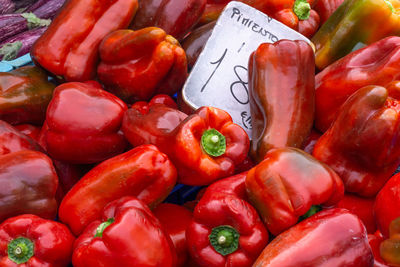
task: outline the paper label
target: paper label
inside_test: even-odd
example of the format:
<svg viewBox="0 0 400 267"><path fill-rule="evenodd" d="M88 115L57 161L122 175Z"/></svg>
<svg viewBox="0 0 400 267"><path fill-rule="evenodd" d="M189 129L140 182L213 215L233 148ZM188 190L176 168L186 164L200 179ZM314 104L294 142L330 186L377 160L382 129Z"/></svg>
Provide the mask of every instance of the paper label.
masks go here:
<svg viewBox="0 0 400 267"><path fill-rule="evenodd" d="M251 138L251 118L249 102L248 81L248 75L247 70L249 57L251 53L257 49L260 44L265 43L272 43L282 39L297 40L302 40L311 43L306 37L259 11L247 5L240 2L233 1L228 4L219 18L210 37L191 72L184 86L182 93L183 100L190 106L196 109L202 106L213 106L227 111L232 117L234 122L242 126Z"/></svg>

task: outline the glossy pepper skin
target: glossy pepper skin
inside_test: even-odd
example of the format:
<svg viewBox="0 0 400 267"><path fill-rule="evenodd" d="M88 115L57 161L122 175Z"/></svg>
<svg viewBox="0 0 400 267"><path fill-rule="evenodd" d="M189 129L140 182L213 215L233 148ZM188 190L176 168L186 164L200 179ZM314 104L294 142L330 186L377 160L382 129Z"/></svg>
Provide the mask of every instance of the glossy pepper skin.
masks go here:
<svg viewBox="0 0 400 267"><path fill-rule="evenodd" d="M327 20L336 10L344 1L345 0L318 0L315 4L314 9L318 14L320 18L320 22L322 26Z"/></svg>
<svg viewBox="0 0 400 267"><path fill-rule="evenodd" d="M182 40L185 36L195 25L199 20L206 6L206 0L148 0L139 2L140 7L132 23L130 28L137 30L147 27L159 27L177 39Z"/></svg>
<svg viewBox="0 0 400 267"><path fill-rule="evenodd" d="M38 68L33 66L26 66L14 70L10 72L0 72L0 120L4 120L13 125L24 123L30 123L38 125L42 124L44 120L48 103L50 102L55 85L49 82L46 73Z"/></svg>
<svg viewBox="0 0 400 267"><path fill-rule="evenodd" d="M159 94L154 96L151 100L147 102L145 101L138 101L131 105L131 108L139 110L142 114L147 114L151 106L158 104L162 104L166 106L171 108L178 109L178 107L174 99L171 97L167 95L163 94Z"/></svg>
<svg viewBox="0 0 400 267"><path fill-rule="evenodd" d="M14 127L6 122L0 120L0 155L4 155L6 154L23 150L27 150L44 151L41 147L36 141L29 137L23 134Z"/></svg>
<svg viewBox="0 0 400 267"><path fill-rule="evenodd" d="M387 238L389 237L389 233L390 223L397 218L400 217L400 174L397 174L390 178L390 179L380 191L376 197L374 209L375 218L377 223L378 228L384 237Z"/></svg>
<svg viewBox="0 0 400 267"><path fill-rule="evenodd" d="M331 169L303 151L293 148L280 148L271 150L267 153L264 160L249 171L246 178L246 187L249 198L261 216L267 228L273 235L277 235L293 226L299 221L300 217L306 214L310 210L313 205L320 205L328 207L333 205L340 201L343 197L344 191L344 186L339 176Z"/></svg>
<svg viewBox="0 0 400 267"><path fill-rule="evenodd" d="M132 103L139 100L148 100L153 96L157 94L167 94L172 95L180 89L186 80L187 74L187 64L185 52L180 46L176 39L166 33L163 29L154 27L148 27L137 31L127 30L123 30L115 31L105 37L100 46L100 52L101 62L97 69L98 77L108 90L125 101Z"/></svg>
<svg viewBox="0 0 400 267"><path fill-rule="evenodd" d="M374 216L374 208L375 198L364 198L351 194L345 194L342 200L335 205L336 208L341 208L349 210L352 213L358 216L362 221L366 228L368 234L372 234L376 232L377 229Z"/></svg>
<svg viewBox="0 0 400 267"><path fill-rule="evenodd" d="M183 120L187 118L187 115L175 108L169 107L163 104L148 105L151 107L143 109L143 107L136 105L137 101L132 107L125 112L122 125L122 130L129 143L135 147L144 144L153 144L163 151L168 151L171 144L169 143L171 139L171 133Z"/></svg>
<svg viewBox="0 0 400 267"><path fill-rule="evenodd" d="M127 108L126 104L114 95L103 90L97 82L91 81L83 83L75 82L61 84L55 89L53 97L48 107L46 121L48 128L45 136L45 140L47 151L52 158L72 163L83 164L99 162L119 154L123 152L126 146L126 141L123 135L120 131L123 115Z"/></svg>
<svg viewBox="0 0 400 267"><path fill-rule="evenodd" d="M337 118L328 130L322 136L315 145L313 156L331 167L340 177L344 183L346 191L365 197L374 197L395 171L400 162L400 141L398 137L400 117L399 101L400 97L400 82L395 82L385 88L378 86L366 86L355 93L342 105Z"/></svg>
<svg viewBox="0 0 400 267"><path fill-rule="evenodd" d="M193 30L182 42L182 46L185 51L187 58L188 69L191 70L194 65L208 40L217 21L212 21Z"/></svg>
<svg viewBox="0 0 400 267"><path fill-rule="evenodd" d="M23 134L24 134L36 141L38 141L41 129L40 127L29 124L18 124L20 125L15 125L14 127Z"/></svg>
<svg viewBox="0 0 400 267"><path fill-rule="evenodd" d="M39 267L43 266L54 267L66 267L70 263L72 252L73 243L75 239L68 228L64 225L58 222L47 220L31 214L25 214L8 219L0 224L0 266L15 267Z"/></svg>
<svg viewBox="0 0 400 267"><path fill-rule="evenodd" d="M315 44L316 50L315 57L316 66L321 70L337 60L348 54L353 50L363 45L368 45L389 36L395 36L400 34L400 17L397 11L400 7L399 1L395 0L345 0L341 6L334 12L313 37L311 41Z"/></svg>
<svg viewBox="0 0 400 267"><path fill-rule="evenodd" d="M400 266L400 217L395 218L390 224L389 231L389 238L383 241L380 245L380 254L383 259L387 262L389 266Z"/></svg>
<svg viewBox="0 0 400 267"><path fill-rule="evenodd" d="M316 75L316 108L315 125L321 132L325 132L336 118L340 107L352 94L362 87L370 85L375 85L386 86L391 82L400 79L400 37L395 36L386 38L359 50L353 52L325 68L324 70Z"/></svg>
<svg viewBox="0 0 400 267"><path fill-rule="evenodd" d="M60 220L68 225L74 234L77 235L92 221L100 218L102 210L107 203L114 200L127 195L134 196L152 208L164 200L175 185L177 173L175 168L166 155L162 153L153 145L143 145L101 163L91 170L74 185L64 198L60 206L59 213Z"/></svg>
<svg viewBox="0 0 400 267"><path fill-rule="evenodd" d="M309 154L312 154L312 152L316 143L321 136L321 134L313 129L312 129L310 134L306 140L303 147L303 150Z"/></svg>
<svg viewBox="0 0 400 267"><path fill-rule="evenodd" d="M58 178L50 158L40 152L28 150L24 150L0 156L0 222L10 217L28 213L37 215L49 219L54 219L57 212L57 203L55 197L58 184Z"/></svg>
<svg viewBox="0 0 400 267"><path fill-rule="evenodd" d="M343 209L329 209L320 212L294 226L274 239L264 250L253 265L255 267L279 267L283 266L288 267L302 266L315 267L342 266L345 267L372 267L374 263L373 255L368 243L367 234L365 228L360 220L354 215Z"/></svg>
<svg viewBox="0 0 400 267"><path fill-rule="evenodd" d="M188 226L192 219L192 212L185 208L185 207L174 204L168 203L162 203L153 210L153 213L164 227L165 231L170 237L174 245L177 255L177 267L184 267L188 259L188 250L186 240L186 230Z"/></svg>
<svg viewBox="0 0 400 267"><path fill-rule="evenodd" d="M299 41L281 40L272 44L266 43L260 45L255 52L252 53L249 60L249 84L250 106L252 117L252 142L250 154L255 161L260 162L269 150L276 147L283 147L287 146L301 148L312 128L314 116L314 96L315 92L314 83L315 72L314 67L314 54L310 45L303 41Z"/></svg>
<svg viewBox="0 0 400 267"><path fill-rule="evenodd" d="M252 266L254 261L268 242L268 233L261 221L255 209L246 200L244 181L246 173L242 173L216 182L207 189L195 208L193 215L193 219L186 232L186 236L189 250L191 256L198 266L223 267L233 266L238 267Z"/></svg>
<svg viewBox="0 0 400 267"><path fill-rule="evenodd" d="M98 52L98 48L103 38L110 32L127 27L135 14L138 7L138 0L116 0L112 1L104 0L68 0L58 14L44 34L36 41L31 50L31 55L34 62L62 80L71 81L87 81L95 78L97 62L99 58Z"/></svg>
<svg viewBox="0 0 400 267"><path fill-rule="evenodd" d="M374 257L374 267L389 267L386 263L381 257L380 252L380 244L384 241L384 237L382 235L379 230L372 234L368 234L368 238L369 244L373 253Z"/></svg>
<svg viewBox="0 0 400 267"><path fill-rule="evenodd" d="M158 220L152 213L145 203L134 197L124 197L109 203L102 212L100 217L88 225L83 233L79 236L74 244L74 250L72 260L73 265L77 267L96 267L100 266L107 267L133 266L142 267L176 267L176 253L172 241Z"/></svg>
<svg viewBox="0 0 400 267"><path fill-rule="evenodd" d="M249 147L249 139L245 131L238 125L233 122L231 116L226 112L220 109L212 107L201 107L179 124L171 133L172 137L171 142L166 144L166 152L177 168L178 174L178 182L189 185L206 185L210 184L218 179L230 176L234 173L235 166L244 161L247 155Z"/></svg>

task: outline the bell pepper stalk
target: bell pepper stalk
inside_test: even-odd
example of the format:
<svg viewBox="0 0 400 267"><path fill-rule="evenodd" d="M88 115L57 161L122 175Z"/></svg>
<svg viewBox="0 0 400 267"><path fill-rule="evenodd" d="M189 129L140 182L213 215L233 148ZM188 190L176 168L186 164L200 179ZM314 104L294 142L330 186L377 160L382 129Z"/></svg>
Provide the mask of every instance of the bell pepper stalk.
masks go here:
<svg viewBox="0 0 400 267"><path fill-rule="evenodd" d="M346 191L365 197L372 197L376 195L395 171L400 162L400 141L397 137L400 130L399 102L400 96L400 81L389 84L386 88L378 86L367 86L354 93L341 107L337 118L331 126L321 137L316 144L313 152L313 156L331 167L340 176L344 183Z"/></svg>
<svg viewBox="0 0 400 267"><path fill-rule="evenodd" d="M207 185L219 179L233 175L236 165L244 161L247 155L249 147L249 139L245 131L238 125L233 122L231 116L226 112L220 109L212 107L201 107L194 113L181 122L171 133L171 142L164 146L165 153L170 157L177 169L178 173L178 182L189 185Z"/></svg>
<svg viewBox="0 0 400 267"><path fill-rule="evenodd" d="M184 267L188 260L189 256L187 244L185 234L188 226L192 219L192 213L187 208L175 204L167 203L162 203L153 210L153 213L164 227L165 231L170 237L174 245L177 255L177 267Z"/></svg>
<svg viewBox="0 0 400 267"><path fill-rule="evenodd" d="M374 267L389 267L385 261L382 258L380 254L380 244L384 241L384 237L382 235L379 230L372 234L368 234L368 241L373 253L374 257Z"/></svg>
<svg viewBox="0 0 400 267"><path fill-rule="evenodd" d="M398 11L400 8L400 3L396 0L345 0L321 27L311 40L316 46L315 60L316 66L321 70L361 46L369 45L382 39L389 36L397 36L400 32L400 19ZM371 27L369 22L372 20L374 25L380 25L376 27Z"/></svg>
<svg viewBox="0 0 400 267"><path fill-rule="evenodd" d="M374 266L374 258L370 247L368 243L367 234L364 226L360 219L346 210L334 208L319 212L282 233L270 242L252 266L259 267L265 266L272 267L321 266L361 266L370 267Z"/></svg>
<svg viewBox="0 0 400 267"><path fill-rule="evenodd" d="M252 144L249 153L256 162L262 161L266 153L272 148L285 146L301 148L312 128L314 117L315 74L314 67L314 54L310 45L303 41L282 40L272 44L266 43L261 44L251 55L249 61L249 83L250 107L252 118Z"/></svg>
<svg viewBox="0 0 400 267"><path fill-rule="evenodd" d="M42 124L45 118L47 106L50 102L55 85L49 82L46 73L38 68L33 66L26 66L14 70L10 72L0 72L0 120L3 120L13 125L25 123L30 123L38 125Z"/></svg>
<svg viewBox="0 0 400 267"><path fill-rule="evenodd" d="M392 36L381 40L366 47L351 53L325 68L323 71L317 74L315 79L316 83L316 110L315 127L324 133L337 117L338 112L341 106L354 92L363 87L370 85L386 86L392 82L400 79L400 37Z"/></svg>
<svg viewBox="0 0 400 267"><path fill-rule="evenodd" d="M232 265L233 266L251 266L259 254L268 242L268 233L254 208L242 196L246 198L244 182L246 173L244 173L217 181L208 187L195 208L192 221L189 225L186 231L186 237L190 255L194 262L199 266L208 266L215 267Z"/></svg>
<svg viewBox="0 0 400 267"><path fill-rule="evenodd" d="M41 152L29 150L23 150L0 156L0 181L2 185L0 188L0 222L10 217L22 214L34 214L47 219L54 219L57 212L57 203L55 197L58 184L58 178L52 163L51 159Z"/></svg>
<svg viewBox="0 0 400 267"><path fill-rule="evenodd" d="M207 0L149 0L140 2L140 7L130 27L132 29L137 30L148 27L157 27L162 29L170 35L179 40L182 40L198 22L205 8Z"/></svg>
<svg viewBox="0 0 400 267"><path fill-rule="evenodd" d="M336 10L344 1L345 0L318 0L315 4L314 9L318 14L320 18L320 22L322 26L327 20Z"/></svg>
<svg viewBox="0 0 400 267"><path fill-rule="evenodd" d="M400 217L395 218L390 224L389 231L389 238L383 241L380 245L380 254L383 259L387 262L389 266L400 266Z"/></svg>
<svg viewBox="0 0 400 267"><path fill-rule="evenodd" d="M148 100L153 96L157 94L164 94L173 95L182 87L187 77L187 65L185 52L180 46L177 40L168 34L162 29L154 27L148 27L137 31L129 30L121 30L115 31L106 36L99 48L101 60L97 70L98 76L100 80L107 90L111 92L125 101L131 103L141 100Z"/></svg>
<svg viewBox="0 0 400 267"><path fill-rule="evenodd" d="M3 266L35 266L64 267L68 267L72 255L73 243L75 239L68 228L63 224L51 220L47 220L31 214L26 214L10 218L0 224L0 264Z"/></svg>
<svg viewBox="0 0 400 267"><path fill-rule="evenodd" d="M0 156L6 154L23 150L27 150L44 151L41 147L36 141L17 130L16 128L4 121L0 120Z"/></svg>
<svg viewBox="0 0 400 267"><path fill-rule="evenodd" d="M175 108L168 107L164 104L149 104L144 106L137 101L132 107L125 112L121 128L126 138L133 147L145 144L154 144L162 151L167 151L170 145L171 133L183 120L187 118L187 115Z"/></svg>
<svg viewBox="0 0 400 267"><path fill-rule="evenodd" d="M400 216L400 209L397 207L400 207L400 174L397 174L390 178L390 179L380 191L376 197L374 209L375 218L377 223L378 228L382 234L386 238L390 238L390 230L389 232L391 222Z"/></svg>
<svg viewBox="0 0 400 267"><path fill-rule="evenodd" d="M375 221L374 212L374 208L375 198L366 198L360 197L356 195L346 193L341 201L337 203L334 207L339 208L343 208L348 210L359 217L365 226L368 234L372 234L376 232L377 229Z"/></svg>
<svg viewBox="0 0 400 267"><path fill-rule="evenodd" d="M269 151L266 155L264 160L249 171L246 178L246 187L249 199L261 216L267 228L273 235L277 235L288 229L297 223L302 215L306 214L314 205L320 205L326 207L332 206L337 203L343 198L344 192L344 186L339 176L330 168L326 165L318 161L308 154L296 148L278 148ZM313 208L313 212L309 213L309 215L319 210Z"/></svg>
<svg viewBox="0 0 400 267"><path fill-rule="evenodd" d="M103 90L98 82L89 81L84 83L74 82L61 84L55 90L51 101L48 107L46 118L46 124L48 127L45 139L48 154L55 159L71 163L80 164L86 164L99 162L119 154L123 152L127 143L120 129L124 113L127 109L126 104L118 98L110 93Z"/></svg>
<svg viewBox="0 0 400 267"><path fill-rule="evenodd" d="M122 0L111 1L101 0L68 0L45 32L34 44L31 50L31 55L35 64L45 69L54 75L59 80L84 82L95 78L96 74L96 67L99 57L98 47L105 36L110 32L128 27L134 16L138 8L138 4L137 0L132 0L128 1Z"/></svg>
<svg viewBox="0 0 400 267"><path fill-rule="evenodd" d="M68 225L75 235L80 234L89 223L101 217L101 213L103 209L109 202L124 196L134 196L148 205L153 208L164 200L175 185L177 177L176 169L166 155L162 153L153 145L142 145L124 153L102 162L91 170L78 181L66 195L62 201L59 210L59 217L61 221Z"/></svg>
<svg viewBox="0 0 400 267"><path fill-rule="evenodd" d="M152 213L145 203L134 197L127 196L114 200L105 206L100 218L97 219L89 224L75 242L72 260L73 266L80 267L93 267L102 266L106 267L121 266L176 267L176 253L172 242L169 236L159 221Z"/></svg>

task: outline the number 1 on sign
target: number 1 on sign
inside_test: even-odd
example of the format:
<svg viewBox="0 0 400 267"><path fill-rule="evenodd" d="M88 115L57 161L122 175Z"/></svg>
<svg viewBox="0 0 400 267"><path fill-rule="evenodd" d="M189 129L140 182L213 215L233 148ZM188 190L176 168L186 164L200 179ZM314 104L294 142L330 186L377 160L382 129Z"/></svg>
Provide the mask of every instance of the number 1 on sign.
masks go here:
<svg viewBox="0 0 400 267"><path fill-rule="evenodd" d="M214 62L210 62L210 64L215 65L216 63L216 67L215 68L208 79L207 80L206 82L202 87L200 91L201 92L203 92L211 79L215 73L216 71L219 67L225 57L226 53L227 53L228 49L226 48L223 54L218 60Z"/></svg>

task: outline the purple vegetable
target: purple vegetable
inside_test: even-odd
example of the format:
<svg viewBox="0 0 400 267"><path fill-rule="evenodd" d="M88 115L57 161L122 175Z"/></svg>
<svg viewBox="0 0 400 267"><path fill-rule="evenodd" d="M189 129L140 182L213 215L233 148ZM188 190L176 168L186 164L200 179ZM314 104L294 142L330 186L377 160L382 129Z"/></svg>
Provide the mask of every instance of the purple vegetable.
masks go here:
<svg viewBox="0 0 400 267"><path fill-rule="evenodd" d="M15 10L15 3L13 1L9 0L0 0L0 15L5 14L9 14L14 12Z"/></svg>
<svg viewBox="0 0 400 267"><path fill-rule="evenodd" d="M48 2L42 4L35 10L31 13L13 14L0 15L0 42L1 42L15 35L33 28L41 27L49 25L50 21L45 19L53 18L65 1L66 0L45 0ZM42 0L38 0L38 2L42 2Z"/></svg>
<svg viewBox="0 0 400 267"><path fill-rule="evenodd" d="M0 44L0 61L4 59L5 60L12 60L25 54L29 52L33 44L45 31L48 27L42 27L23 32L14 36L1 43Z"/></svg>
<svg viewBox="0 0 400 267"><path fill-rule="evenodd" d="M26 12L27 9L33 5L36 5L35 2L39 2L40 0L39 1L35 0L0 0L0 15L4 14L19 13Z"/></svg>
<svg viewBox="0 0 400 267"><path fill-rule="evenodd" d="M66 0L38 0L36 5L38 8L30 10L27 10L27 12L31 11L32 12L38 17L44 19L53 19L58 11L63 5ZM40 2L42 2L41 6Z"/></svg>

